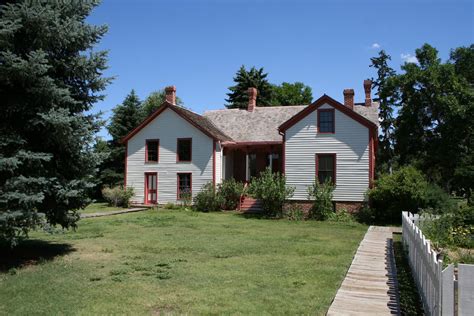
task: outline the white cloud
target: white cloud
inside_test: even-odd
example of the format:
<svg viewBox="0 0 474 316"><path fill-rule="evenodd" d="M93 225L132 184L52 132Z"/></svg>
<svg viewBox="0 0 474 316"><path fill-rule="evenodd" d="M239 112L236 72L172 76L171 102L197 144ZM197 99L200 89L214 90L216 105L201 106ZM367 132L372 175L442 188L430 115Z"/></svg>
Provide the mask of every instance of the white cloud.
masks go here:
<svg viewBox="0 0 474 316"><path fill-rule="evenodd" d="M414 56L408 53L406 54L402 53L400 56L403 61L407 63L418 63L418 61L416 57L417 56Z"/></svg>
<svg viewBox="0 0 474 316"><path fill-rule="evenodd" d="M371 46L372 49L377 49L381 48L381 45L378 43L373 43Z"/></svg>

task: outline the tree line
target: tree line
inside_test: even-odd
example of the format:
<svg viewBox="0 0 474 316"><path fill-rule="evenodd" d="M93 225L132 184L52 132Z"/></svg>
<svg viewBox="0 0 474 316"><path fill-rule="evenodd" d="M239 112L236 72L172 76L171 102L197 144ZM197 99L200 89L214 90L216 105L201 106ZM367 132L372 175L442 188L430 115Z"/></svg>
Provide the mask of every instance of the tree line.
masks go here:
<svg viewBox="0 0 474 316"><path fill-rule="evenodd" d="M371 59L371 66L377 70L377 77L372 81L380 104L380 131L377 164L377 173L388 173L401 166L412 165L423 172L430 181L439 185L447 192L471 199L474 181L474 56L474 45L452 49L448 60L442 61L436 49L428 44L424 44L416 53L417 63L407 62L402 65L399 73L388 65L392 57L383 50Z"/></svg>

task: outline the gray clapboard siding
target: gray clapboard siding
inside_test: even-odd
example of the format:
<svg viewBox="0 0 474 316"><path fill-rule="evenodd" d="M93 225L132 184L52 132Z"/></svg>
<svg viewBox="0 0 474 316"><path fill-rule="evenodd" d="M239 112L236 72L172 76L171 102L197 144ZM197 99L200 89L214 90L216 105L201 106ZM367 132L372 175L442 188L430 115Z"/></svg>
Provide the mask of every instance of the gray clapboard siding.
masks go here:
<svg viewBox="0 0 474 316"><path fill-rule="evenodd" d="M158 203L177 202L177 172L192 172L192 190L194 195L198 192L205 183L212 181L212 156L213 140L173 111L167 109L135 135L128 141L127 162L127 187L133 187L135 191L133 202L138 203L144 203L144 178L146 172L158 172ZM192 163L176 163L177 138L192 138ZM146 139L159 139L159 163L145 163L145 143Z"/></svg>
<svg viewBox="0 0 474 316"><path fill-rule="evenodd" d="M291 127L286 131L285 154L285 172L287 179L287 184L296 187L292 200L304 200L308 199L307 188L315 181L315 154L320 153L336 153L336 188L334 192L334 201L363 201L365 193L369 185L369 129L335 108L335 134L317 134L317 110L311 113ZM333 108L331 105L325 104L319 108Z"/></svg>

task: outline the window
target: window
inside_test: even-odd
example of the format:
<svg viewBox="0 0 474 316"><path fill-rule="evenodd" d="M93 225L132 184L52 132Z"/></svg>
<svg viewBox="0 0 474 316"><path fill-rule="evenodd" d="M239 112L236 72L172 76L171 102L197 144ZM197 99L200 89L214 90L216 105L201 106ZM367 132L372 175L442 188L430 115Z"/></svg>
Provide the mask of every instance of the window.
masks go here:
<svg viewBox="0 0 474 316"><path fill-rule="evenodd" d="M145 161L148 162L158 162L159 156L159 140L146 140L146 146Z"/></svg>
<svg viewBox="0 0 474 316"><path fill-rule="evenodd" d="M320 184L324 183L327 181L331 181L334 185L336 182L336 154L316 154L316 175Z"/></svg>
<svg viewBox="0 0 474 316"><path fill-rule="evenodd" d="M322 109L318 110L318 120L317 124L319 133L335 133L335 111L332 109Z"/></svg>
<svg viewBox="0 0 474 316"><path fill-rule="evenodd" d="M187 194L192 194L192 174L190 173L178 173L177 176L178 185L177 186L177 198L179 199L183 199L184 195Z"/></svg>
<svg viewBox="0 0 474 316"><path fill-rule="evenodd" d="M190 138L182 138L177 140L177 162L190 162L192 159L192 139Z"/></svg>

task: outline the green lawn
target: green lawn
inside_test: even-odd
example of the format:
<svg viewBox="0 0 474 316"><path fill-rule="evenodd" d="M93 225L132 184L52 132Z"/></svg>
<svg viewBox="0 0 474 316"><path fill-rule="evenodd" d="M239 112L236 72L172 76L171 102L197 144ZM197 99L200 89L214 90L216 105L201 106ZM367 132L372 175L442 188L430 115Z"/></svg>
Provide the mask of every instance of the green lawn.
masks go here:
<svg viewBox="0 0 474 316"><path fill-rule="evenodd" d="M125 208L112 206L108 206L108 205L109 204L101 202L103 203L96 202L98 203L92 203L85 208L85 209L80 211L81 213L85 213L87 214L92 213L107 212L120 210L127 209Z"/></svg>
<svg viewBox="0 0 474 316"><path fill-rule="evenodd" d="M309 221L299 222L246 218L234 213L199 213L177 210L149 210L144 212L81 220L77 231L56 234L36 233L31 235L33 240L16 249L12 255L6 248L0 249L0 314L42 314L46 315L67 314L196 314L325 314L350 264L357 247L366 230L366 225Z"/></svg>

